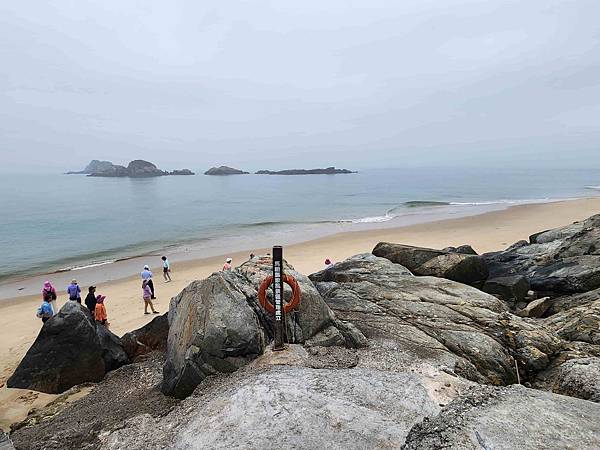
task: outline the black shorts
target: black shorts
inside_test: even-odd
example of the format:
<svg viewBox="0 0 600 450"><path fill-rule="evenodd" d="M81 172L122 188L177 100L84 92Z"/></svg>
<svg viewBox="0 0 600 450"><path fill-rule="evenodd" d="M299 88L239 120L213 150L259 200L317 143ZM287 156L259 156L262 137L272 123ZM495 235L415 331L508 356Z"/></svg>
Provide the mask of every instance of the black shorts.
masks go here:
<svg viewBox="0 0 600 450"><path fill-rule="evenodd" d="M169 268L163 267L163 273L167 273L169 272Z"/></svg>

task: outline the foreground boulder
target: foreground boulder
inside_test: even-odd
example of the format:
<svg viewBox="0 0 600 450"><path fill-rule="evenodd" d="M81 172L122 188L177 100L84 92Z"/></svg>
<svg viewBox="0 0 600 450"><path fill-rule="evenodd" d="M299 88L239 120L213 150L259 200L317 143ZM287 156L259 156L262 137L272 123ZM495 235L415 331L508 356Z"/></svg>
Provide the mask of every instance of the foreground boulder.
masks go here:
<svg viewBox="0 0 600 450"><path fill-rule="evenodd" d="M383 257L408 269L416 275L425 276L434 276L480 287L488 277L489 273L486 262L480 257L471 253L466 246L461 247L470 254L459 253L456 248L448 248L444 250L440 250L381 242L371 252L376 256Z"/></svg>
<svg viewBox="0 0 600 450"><path fill-rule="evenodd" d="M531 244L521 243L501 252L495 252L482 255L489 267L491 277L502 277L514 275L521 275L527 278L533 290L554 296L564 294L585 292L600 288L600 214L579 223L548 231L532 236Z"/></svg>
<svg viewBox="0 0 600 450"><path fill-rule="evenodd" d="M495 388L484 386L475 387L468 393L450 404L436 417L430 418L415 426L408 435L404 448L408 450L451 448L475 450L486 449L596 449L600 448L600 405L592 402L534 390L515 385L508 388Z"/></svg>
<svg viewBox="0 0 600 450"><path fill-rule="evenodd" d="M529 282L524 276L518 275L492 278L487 279L482 288L483 291L496 296L507 302L513 306L520 302L524 301L529 291Z"/></svg>
<svg viewBox="0 0 600 450"><path fill-rule="evenodd" d="M510 384L517 381L515 365L517 360L521 378L526 380L547 367L553 354L560 349L561 341L549 333L541 326L510 314L505 302L469 286L438 278L412 276L407 269L386 259L366 254L352 257L310 277L338 318L353 323L369 340L392 341L399 350L411 353L415 358L475 381L496 384Z"/></svg>
<svg viewBox="0 0 600 450"><path fill-rule="evenodd" d="M143 355L155 350L165 351L166 349L169 330L168 313L162 315L157 317L139 329L127 333L120 338L125 351L130 359Z"/></svg>
<svg viewBox="0 0 600 450"><path fill-rule="evenodd" d="M87 310L78 303L73 301L68 301L55 316L44 324L35 341L11 377L7 380L7 387L29 389L54 394L61 393L75 385L85 382L96 382L102 379L106 371L104 356L104 350L98 338L95 324Z"/></svg>
<svg viewBox="0 0 600 450"><path fill-rule="evenodd" d="M556 393L575 397L600 403L600 357L590 357L588 358L572 359L549 371L544 376L544 384L540 386Z"/></svg>
<svg viewBox="0 0 600 450"><path fill-rule="evenodd" d="M96 332L102 351L102 357L104 361L106 372L114 370L130 362L129 358L124 348L120 338L110 331L104 325L96 323Z"/></svg>
<svg viewBox="0 0 600 450"><path fill-rule="evenodd" d="M162 390L165 394L181 398L188 396L205 377L222 372L233 372L262 353L266 344L266 337L257 317L249 303L249 297L256 295L252 285L240 275L234 272L218 272L203 280L193 282L178 295L172 299L169 311L169 333L167 345L167 359L164 368Z"/></svg>

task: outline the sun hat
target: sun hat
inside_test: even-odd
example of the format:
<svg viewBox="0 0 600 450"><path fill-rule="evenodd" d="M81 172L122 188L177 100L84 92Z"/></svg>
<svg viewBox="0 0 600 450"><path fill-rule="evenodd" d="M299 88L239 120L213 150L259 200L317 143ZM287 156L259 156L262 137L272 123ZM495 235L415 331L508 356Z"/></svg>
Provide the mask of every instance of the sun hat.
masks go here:
<svg viewBox="0 0 600 450"><path fill-rule="evenodd" d="M72 279L71 282L73 284L77 284L77 280L76 279Z"/></svg>
<svg viewBox="0 0 600 450"><path fill-rule="evenodd" d="M96 298L97 303L101 303L105 300L106 296L101 295L99 294Z"/></svg>
<svg viewBox="0 0 600 450"><path fill-rule="evenodd" d="M149 270L149 266L148 265L144 265L144 269L147 270Z"/></svg>
<svg viewBox="0 0 600 450"><path fill-rule="evenodd" d="M227 263L231 263L232 262L232 258L227 258L226 261Z"/></svg>

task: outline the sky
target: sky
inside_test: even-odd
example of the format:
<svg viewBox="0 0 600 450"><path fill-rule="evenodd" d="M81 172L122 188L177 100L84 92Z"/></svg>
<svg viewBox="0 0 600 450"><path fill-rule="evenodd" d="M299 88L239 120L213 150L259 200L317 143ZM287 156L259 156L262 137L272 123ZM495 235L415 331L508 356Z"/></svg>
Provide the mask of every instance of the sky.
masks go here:
<svg viewBox="0 0 600 450"><path fill-rule="evenodd" d="M223 164L246 169L336 166L350 169L439 165L600 166L600 3L596 0L419 0L187 1L57 0L50 2L25 0L0 2L0 171L81 169L90 159L106 159L121 164L133 159L148 159L164 169L184 168L201 169Z"/></svg>

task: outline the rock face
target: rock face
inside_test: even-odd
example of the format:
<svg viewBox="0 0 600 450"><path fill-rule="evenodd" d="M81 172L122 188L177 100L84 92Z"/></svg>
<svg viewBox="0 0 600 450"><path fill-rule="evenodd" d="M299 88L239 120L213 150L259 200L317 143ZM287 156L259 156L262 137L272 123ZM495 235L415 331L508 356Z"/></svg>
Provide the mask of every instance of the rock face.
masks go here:
<svg viewBox="0 0 600 450"><path fill-rule="evenodd" d="M600 445L600 423L597 419L600 414L600 405L595 403L533 390L518 386L507 388L496 388L482 386L473 388L470 392L452 403L437 416L415 426L408 435L404 448L408 450L450 448L470 449L474 450L487 449L563 449L567 448L588 449L597 449Z"/></svg>
<svg viewBox="0 0 600 450"><path fill-rule="evenodd" d="M257 291L260 284L271 273L272 261L270 257L256 257L230 272L217 272L204 280L193 282L176 297L172 299L169 311L169 333L167 347L167 360L164 371L163 393L179 397L186 397L208 375L233 372L260 355L273 334L272 318L264 312L257 299ZM364 345L365 338L356 327L336 319L318 291L307 277L297 272L285 261L284 272L295 277L301 289L301 301L296 311L286 315L286 332L288 342L327 346L335 345L357 347ZM288 296L292 293L285 289L284 294Z"/></svg>
<svg viewBox="0 0 600 450"><path fill-rule="evenodd" d="M94 322L86 309L76 302L69 301L61 309L58 314L44 324L37 338L7 383L8 387L30 389L54 394L63 392L71 387L84 382L96 382L102 379L106 370L103 355L104 351L99 341Z"/></svg>
<svg viewBox="0 0 600 450"><path fill-rule="evenodd" d="M188 176L195 175L195 173L189 169L180 169L178 170L174 170L169 173L169 175L182 176Z"/></svg>
<svg viewBox="0 0 600 450"><path fill-rule="evenodd" d="M160 170L153 164L147 161L141 160L134 160L129 163L127 169L130 177L138 178L153 177L167 175L167 172Z"/></svg>
<svg viewBox="0 0 600 450"><path fill-rule="evenodd" d="M206 175L212 175L219 176L228 175L232 175L249 174L249 172L247 172L237 169L226 166L221 166L217 167L213 167L205 172L203 173Z"/></svg>
<svg viewBox="0 0 600 450"><path fill-rule="evenodd" d="M456 249L437 250L433 249L381 242L372 250L375 256L383 257L407 268L416 275L441 277L466 284L481 286L489 276L486 262L478 255L457 253Z"/></svg>
<svg viewBox="0 0 600 450"><path fill-rule="evenodd" d="M103 357L106 372L114 370L130 362L127 354L120 339L114 334L101 324L95 324L96 328L96 332L102 351L102 359Z"/></svg>
<svg viewBox="0 0 600 450"><path fill-rule="evenodd" d="M92 160L83 170L79 171L75 171L67 172L67 174L88 174L108 171L112 170L113 163L109 161Z"/></svg>
<svg viewBox="0 0 600 450"><path fill-rule="evenodd" d="M525 277L520 275L515 275L506 277L488 278L481 289L485 292L494 295L500 298L514 306L516 303L524 301L529 291L529 283Z"/></svg>
<svg viewBox="0 0 600 450"><path fill-rule="evenodd" d="M558 367L550 371L546 376L547 388L556 393L600 403L600 357L591 357L587 358L575 359L567 361Z"/></svg>
<svg viewBox="0 0 600 450"><path fill-rule="evenodd" d="M166 351L166 348L169 331L168 313L155 317L152 321L140 328L131 332L127 333L120 338L124 349L128 356L132 360L137 357L148 353L154 350Z"/></svg>
<svg viewBox="0 0 600 450"><path fill-rule="evenodd" d="M167 347L167 360L164 367L162 391L166 394L182 398L190 394L201 381L208 376L221 372L233 372L262 353L266 344L266 337L253 310L249 304L248 297L254 295L253 287L241 276L233 272L216 272L205 280L193 282L178 295L172 299L169 311L169 333Z"/></svg>
<svg viewBox="0 0 600 450"><path fill-rule="evenodd" d="M386 259L365 254L352 257L310 277L338 318L353 323L369 340L392 341L396 347L416 358L475 381L496 384L510 384L516 382L515 359L518 363L521 379L526 380L547 367L551 356L559 350L561 342L542 327L510 314L506 305L500 300L471 287L440 278L412 276L407 269Z"/></svg>
<svg viewBox="0 0 600 450"><path fill-rule="evenodd" d="M262 170L257 171L256 174L277 175L312 175L325 174L329 175L338 174L344 174L357 173L346 169L337 169L334 167L329 167L324 169L291 169L278 171Z"/></svg>
<svg viewBox="0 0 600 450"><path fill-rule="evenodd" d="M487 261L492 277L501 277L513 275L521 275L527 278L533 290L548 293L554 296L564 294L586 292L600 287L600 218L600 214L579 223L541 233L531 237L531 244L522 244L513 246L504 251L485 254L483 258Z"/></svg>

